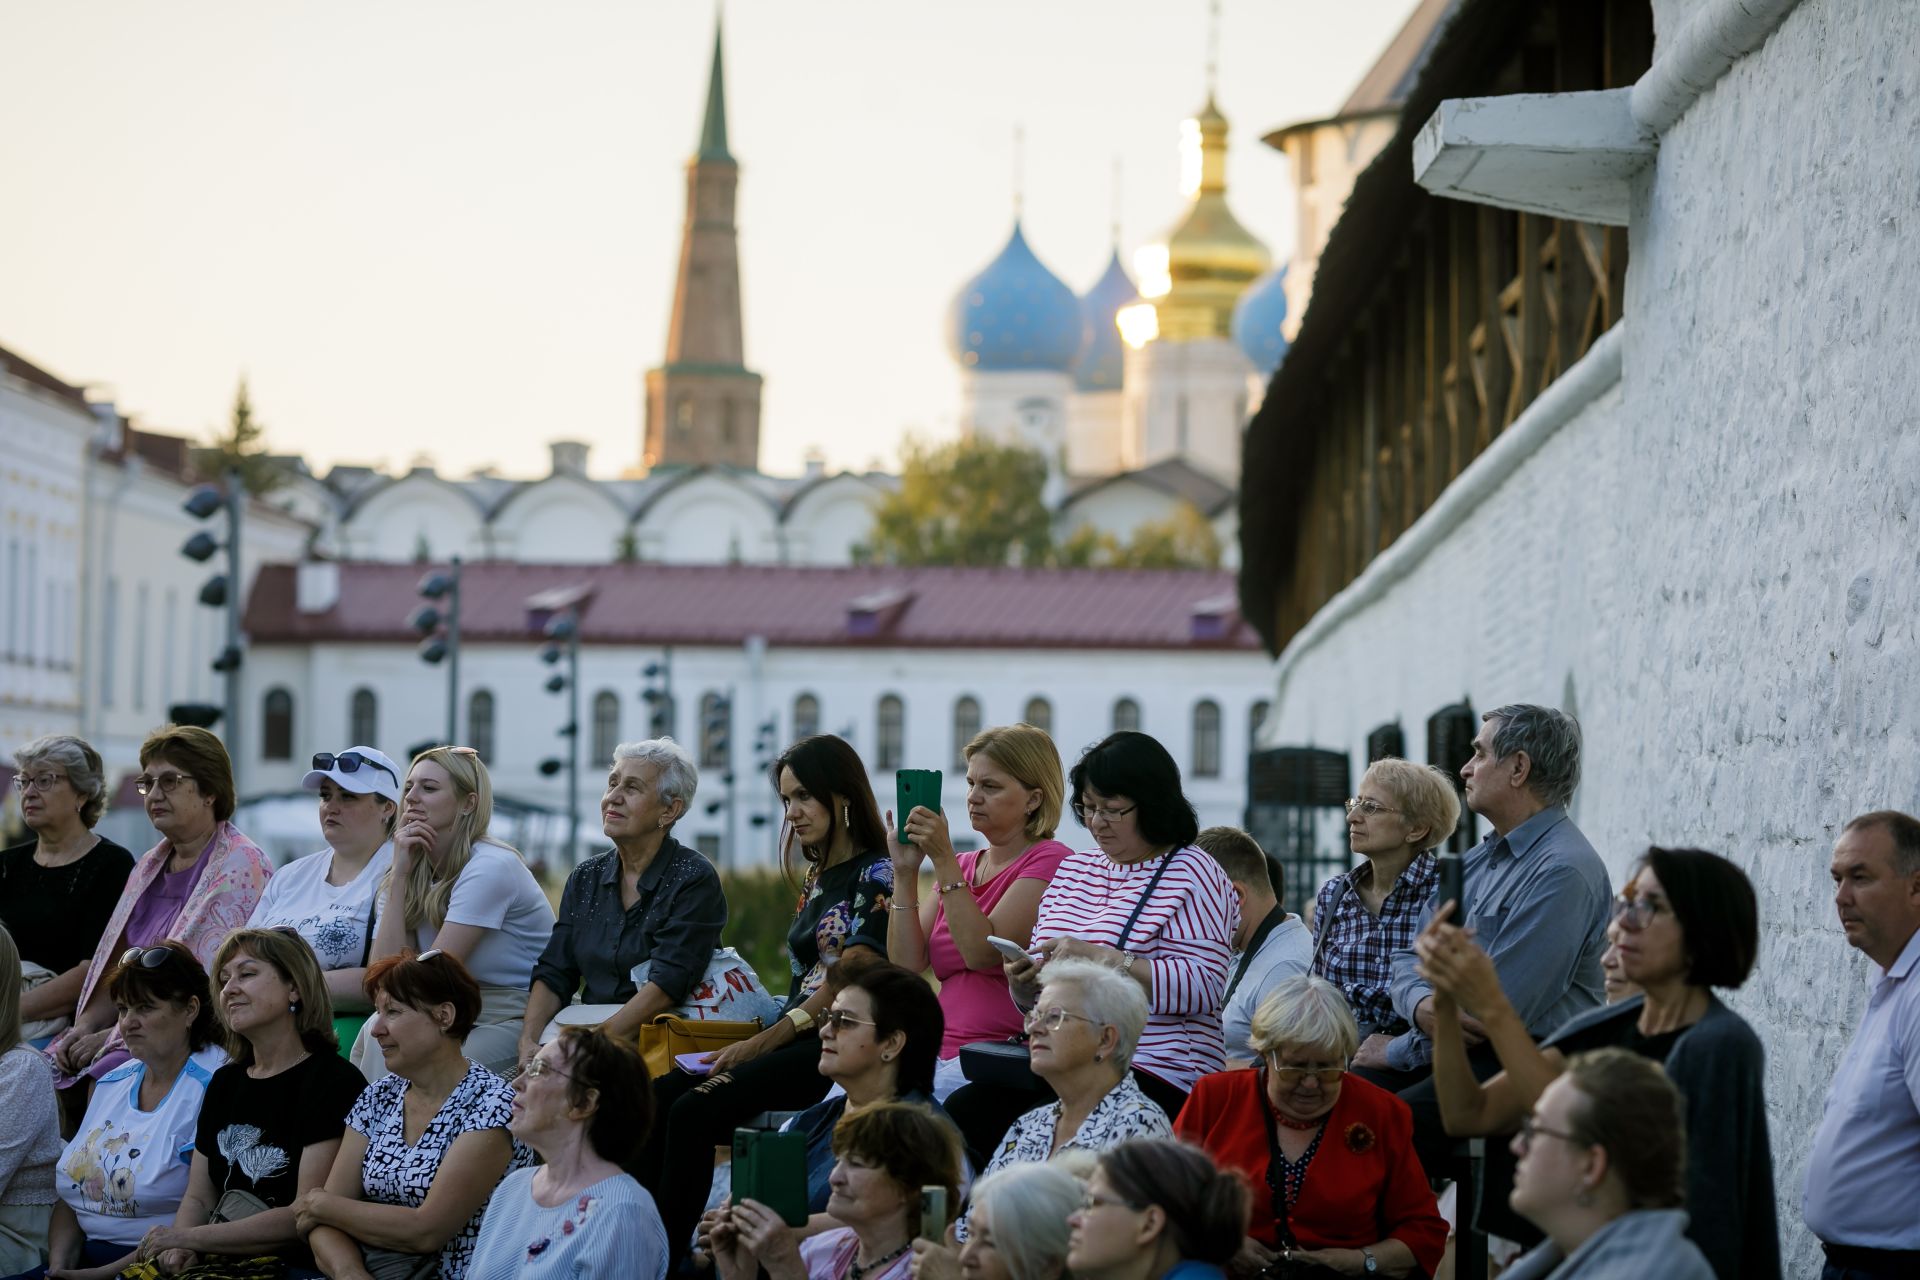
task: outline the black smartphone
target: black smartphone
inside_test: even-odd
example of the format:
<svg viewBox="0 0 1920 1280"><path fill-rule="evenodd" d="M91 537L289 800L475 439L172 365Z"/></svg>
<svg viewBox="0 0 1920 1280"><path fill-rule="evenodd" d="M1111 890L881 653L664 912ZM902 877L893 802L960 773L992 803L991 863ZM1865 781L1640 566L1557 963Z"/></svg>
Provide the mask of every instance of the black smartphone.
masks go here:
<svg viewBox="0 0 1920 1280"><path fill-rule="evenodd" d="M896 804L895 817L898 839L903 844L909 844L913 841L906 831L906 819L915 806L924 807L934 812L941 812L942 773L938 770L900 769L896 776Z"/></svg>
<svg viewBox="0 0 1920 1280"><path fill-rule="evenodd" d="M731 1193L735 1203L751 1198L772 1208L788 1226L803 1227L808 1221L808 1205L805 1137L802 1133L740 1128L735 1130L732 1149Z"/></svg>
<svg viewBox="0 0 1920 1280"><path fill-rule="evenodd" d="M1457 852L1442 853L1437 859L1438 875L1437 891L1435 900L1436 910L1451 900L1457 904L1448 922L1464 928L1467 922L1467 905L1464 878L1464 858Z"/></svg>

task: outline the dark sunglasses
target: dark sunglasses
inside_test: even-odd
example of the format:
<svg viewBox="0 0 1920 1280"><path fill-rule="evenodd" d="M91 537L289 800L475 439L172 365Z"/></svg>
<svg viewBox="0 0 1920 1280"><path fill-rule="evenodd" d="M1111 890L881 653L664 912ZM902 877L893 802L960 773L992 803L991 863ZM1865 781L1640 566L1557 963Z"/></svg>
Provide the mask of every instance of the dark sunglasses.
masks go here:
<svg viewBox="0 0 1920 1280"><path fill-rule="evenodd" d="M128 968L137 964L141 969L156 970L164 966L176 955L171 948L160 946L152 947L132 947L122 953L119 963L121 968Z"/></svg>
<svg viewBox="0 0 1920 1280"><path fill-rule="evenodd" d="M351 751L337 754L326 752L316 753L312 758L312 769L328 773L336 768L343 774L353 774L363 766L387 772L397 785L400 780L390 767Z"/></svg>

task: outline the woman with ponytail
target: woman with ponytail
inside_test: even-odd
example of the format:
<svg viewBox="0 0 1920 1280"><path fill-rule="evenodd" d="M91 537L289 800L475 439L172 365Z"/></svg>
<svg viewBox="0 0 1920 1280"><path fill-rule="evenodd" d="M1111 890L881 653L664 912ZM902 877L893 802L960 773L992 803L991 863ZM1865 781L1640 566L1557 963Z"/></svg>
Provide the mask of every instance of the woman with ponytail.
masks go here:
<svg viewBox="0 0 1920 1280"><path fill-rule="evenodd" d="M1248 1221L1249 1201L1246 1186L1237 1174L1219 1169L1203 1150L1171 1139L1134 1139L1103 1152L1086 1187L1079 1210L1068 1217L1069 1239L1066 1267L1075 1280L1217 1280L1240 1249Z"/></svg>
<svg viewBox="0 0 1920 1280"><path fill-rule="evenodd" d="M485 766L471 747L438 747L419 753L409 768L371 960L412 952L443 951L460 959L482 989L482 1010L464 1045L465 1056L500 1074L514 1070L532 971L553 929L555 917L547 896L515 850L487 833L492 811L491 783ZM382 1053L363 1030L351 1056L370 1081L386 1075Z"/></svg>

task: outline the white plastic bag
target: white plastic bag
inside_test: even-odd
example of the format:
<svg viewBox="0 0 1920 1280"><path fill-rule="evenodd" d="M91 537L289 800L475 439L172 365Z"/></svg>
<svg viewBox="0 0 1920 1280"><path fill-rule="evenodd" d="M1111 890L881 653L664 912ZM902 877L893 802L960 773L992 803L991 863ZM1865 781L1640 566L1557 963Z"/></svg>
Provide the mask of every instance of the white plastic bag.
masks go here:
<svg viewBox="0 0 1920 1280"><path fill-rule="evenodd" d="M691 1020L760 1021L763 1026L769 1025L781 1015L782 1003L768 992L751 966L731 946L715 950L701 979L688 993L686 1001L673 1012L678 1016ZM635 966L630 976L637 987L649 980L650 959Z"/></svg>

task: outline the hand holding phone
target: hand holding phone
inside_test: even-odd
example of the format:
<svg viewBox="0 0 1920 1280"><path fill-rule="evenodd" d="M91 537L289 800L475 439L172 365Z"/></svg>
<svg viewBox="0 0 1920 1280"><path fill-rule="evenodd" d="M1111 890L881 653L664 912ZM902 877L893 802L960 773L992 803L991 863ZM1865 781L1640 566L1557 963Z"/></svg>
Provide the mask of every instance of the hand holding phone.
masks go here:
<svg viewBox="0 0 1920 1280"><path fill-rule="evenodd" d="M942 1186L923 1186L920 1190L920 1236L936 1242L942 1242L948 1228L949 1218L948 1189Z"/></svg>
<svg viewBox="0 0 1920 1280"><path fill-rule="evenodd" d="M994 935L989 935L986 941L1009 961L1033 960L1033 956L1018 944L1008 939Z"/></svg>
<svg viewBox="0 0 1920 1280"><path fill-rule="evenodd" d="M675 1055L674 1062L678 1068L692 1075L704 1077L712 1072L712 1053L704 1051Z"/></svg>
<svg viewBox="0 0 1920 1280"><path fill-rule="evenodd" d="M897 805L896 809L897 837L901 844L908 845L915 843L906 829L906 820L916 806L922 806L936 813L941 812L942 773L938 770L900 769L896 775Z"/></svg>

